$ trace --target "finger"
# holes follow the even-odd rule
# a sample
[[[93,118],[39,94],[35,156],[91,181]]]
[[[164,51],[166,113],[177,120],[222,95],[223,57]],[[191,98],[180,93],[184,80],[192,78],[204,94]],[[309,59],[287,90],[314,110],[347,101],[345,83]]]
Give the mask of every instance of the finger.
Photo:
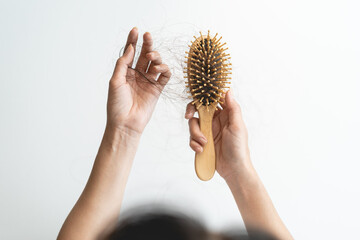
[[[161,73],[165,73],[169,71],[170,73],[170,71],[167,65],[165,64],[162,64],[158,65],[154,65],[153,68],[152,72],[157,74]]]
[[[163,64],[162,63],[162,59],[160,55],[157,51],[153,51],[146,54],[146,58],[150,61],[150,64],[147,72],[150,77],[155,78],[157,77],[157,73],[154,70],[154,66]]]
[[[146,54],[152,51],[152,49],[153,41],[150,33],[148,32],[146,32],[143,36],[143,43],[140,55],[138,61],[136,65],[136,69],[142,72],[145,72],[148,66],[149,61],[148,60],[146,57]]]
[[[220,117],[215,117],[212,122],[212,131],[213,133],[214,141],[218,139],[219,133],[221,130],[222,125],[220,119]]]
[[[131,44],[129,46],[122,57],[121,57],[117,60],[116,64],[111,81],[114,81],[118,83],[125,83],[126,81],[126,76],[129,65],[130,67],[132,62],[134,58],[134,49]]]
[[[193,150],[198,153],[202,152],[203,150],[203,148],[199,143],[192,139],[190,139],[190,141],[189,145],[191,148]]]
[[[129,33],[126,44],[125,43],[124,53],[122,54],[125,54],[126,50],[130,44],[131,45],[132,45],[134,49],[134,53],[136,50],[136,46],[138,38],[138,31],[137,27],[134,27]],[[130,66],[132,66],[133,62],[132,60]]]
[[[242,120],[242,117],[240,105],[237,103],[233,96],[232,90],[229,90],[226,95],[225,99],[226,103],[226,109],[228,110],[229,114],[229,123],[232,124],[240,124]]]
[[[203,134],[200,129],[199,120],[198,118],[192,118],[188,121],[190,134],[191,139],[195,141],[201,145],[202,146],[203,146],[207,143],[207,139],[206,138]]]
[[[221,107],[224,108],[226,107],[226,93],[221,93],[221,96],[223,97],[221,97],[219,102]]]
[[[154,70],[156,73],[160,73],[159,77],[158,77],[157,81],[163,89],[170,79],[171,75],[172,75],[169,68],[166,64],[160,64],[162,65],[158,65],[154,66]]]
[[[191,101],[189,104],[187,104],[185,116],[186,119],[189,119],[193,117],[196,111],[196,109],[194,105],[194,103],[193,105]]]
[[[149,66],[154,65],[158,65],[162,64],[162,59],[160,53],[156,51],[153,51],[146,54],[147,61],[151,61],[151,65]]]
[[[224,110],[219,107],[217,107],[215,112],[213,118],[215,118]]]

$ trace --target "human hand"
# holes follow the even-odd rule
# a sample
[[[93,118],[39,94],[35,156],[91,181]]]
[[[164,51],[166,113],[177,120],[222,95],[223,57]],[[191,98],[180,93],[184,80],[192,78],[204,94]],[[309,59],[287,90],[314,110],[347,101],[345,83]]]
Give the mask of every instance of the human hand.
[[[159,53],[152,50],[153,44],[152,36],[148,32],[143,35],[143,44],[139,58],[134,69],[131,69],[135,53],[135,49],[138,37],[138,32],[137,28],[133,28],[130,32],[125,47],[124,55],[118,59],[115,67],[114,72],[109,84],[109,88],[107,108],[107,127],[124,130],[128,133],[130,132],[139,135],[142,133],[152,114],[161,92],[171,76],[170,70],[167,65],[162,63],[161,57]]]
[[[236,174],[243,176],[246,176],[253,171],[253,168],[250,159],[250,155],[248,145],[248,136],[246,127],[242,117],[240,106],[233,97],[230,89],[226,94],[223,105],[221,104],[222,109],[217,110],[214,115],[212,128],[213,132],[216,158],[216,169],[220,176],[222,176],[225,180],[230,177]],[[200,130],[199,119],[194,117],[193,116],[196,111],[194,104],[188,103],[186,111],[185,118],[189,120],[190,142],[190,147],[196,152],[202,152],[207,140]]]

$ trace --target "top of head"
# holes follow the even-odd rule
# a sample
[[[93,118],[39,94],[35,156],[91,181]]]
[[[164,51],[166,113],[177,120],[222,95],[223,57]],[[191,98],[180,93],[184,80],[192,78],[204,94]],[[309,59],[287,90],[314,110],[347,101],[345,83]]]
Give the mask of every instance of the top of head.
[[[222,89],[229,88],[226,86],[231,78],[229,76],[231,73],[231,63],[229,63],[230,56],[224,52],[229,48],[223,48],[226,43],[220,44],[221,37],[217,39],[217,33],[214,37],[210,37],[209,30],[207,35],[202,35],[200,31],[200,37],[196,38],[194,35],[195,39],[190,47],[189,52],[186,52],[187,56],[187,65],[185,73],[188,74],[184,77],[188,79],[187,84],[194,100],[192,103],[197,105],[196,106],[198,110],[202,105],[207,107],[211,106],[216,107],[217,104],[223,96],[221,95],[226,92]]]

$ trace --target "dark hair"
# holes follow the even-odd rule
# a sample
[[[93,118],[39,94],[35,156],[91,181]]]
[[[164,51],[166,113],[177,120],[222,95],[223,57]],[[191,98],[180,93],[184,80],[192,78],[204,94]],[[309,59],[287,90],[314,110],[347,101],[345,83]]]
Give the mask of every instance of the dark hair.
[[[259,231],[252,231],[249,234],[241,233],[240,229],[235,232],[231,232],[219,234],[212,233],[205,228],[200,222],[190,217],[183,215],[167,213],[147,213],[143,214],[138,214],[128,217],[121,221],[119,223],[115,230],[111,233],[107,240],[183,240],[276,240],[272,237]]]

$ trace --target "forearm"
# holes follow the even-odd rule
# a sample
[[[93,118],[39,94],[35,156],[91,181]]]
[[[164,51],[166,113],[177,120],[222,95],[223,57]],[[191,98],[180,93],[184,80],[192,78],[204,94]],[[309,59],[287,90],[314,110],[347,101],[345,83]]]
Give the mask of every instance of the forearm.
[[[83,192],[67,218],[59,234],[58,239],[95,239],[102,235],[107,234],[116,225],[119,214],[125,188],[128,177],[136,151],[140,136],[127,130],[114,129],[107,127],[105,131],[104,136],[91,172],[89,179]]]
[[[226,181],[233,194],[241,214],[246,227],[248,230],[257,229],[267,232],[275,237],[282,240],[293,239],[290,233],[282,221],[277,212],[264,186],[253,167],[249,167],[242,175],[236,174],[227,178]]]

